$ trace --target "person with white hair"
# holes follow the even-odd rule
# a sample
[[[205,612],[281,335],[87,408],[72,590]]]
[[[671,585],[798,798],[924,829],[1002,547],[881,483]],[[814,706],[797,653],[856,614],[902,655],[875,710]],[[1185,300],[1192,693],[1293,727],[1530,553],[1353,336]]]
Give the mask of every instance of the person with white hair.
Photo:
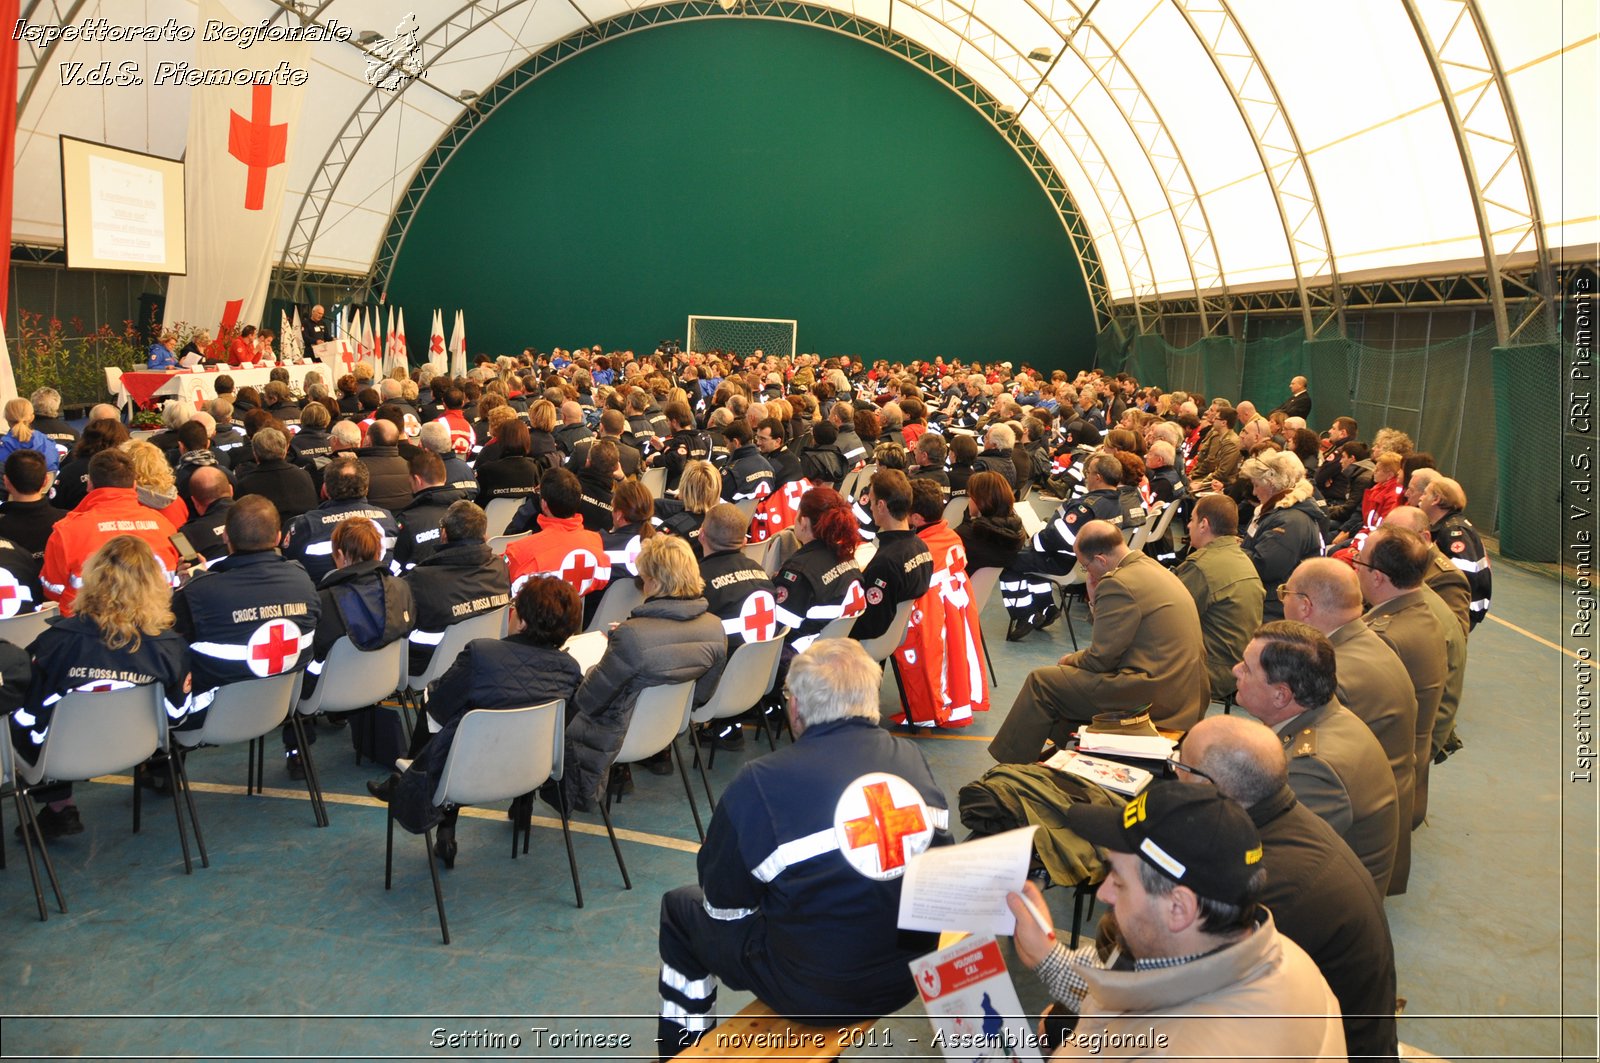
[[[33,392],[30,398],[36,415],[32,424],[33,430],[42,434],[56,444],[59,459],[63,462],[75,447],[79,438],[79,433],[71,424],[61,418],[61,396],[55,388],[43,387]]]
[[[1241,466],[1241,474],[1251,482],[1257,503],[1255,514],[1243,537],[1242,548],[1255,565],[1264,587],[1273,588],[1285,582],[1302,560],[1323,554],[1327,529],[1321,511],[1313,500],[1314,489],[1299,458],[1290,452],[1269,451],[1246,460]],[[1264,606],[1264,620],[1283,620],[1283,602],[1270,594]]]
[[[853,638],[816,641],[791,663],[782,693],[795,742],[745,765],[719,800],[698,859],[699,885],[676,888],[663,896],[659,939],[660,971],[659,1053],[670,1058],[695,1043],[715,1025],[718,979],[749,990],[778,1013],[810,1023],[847,1023],[896,1011],[917,996],[907,963],[935,947],[934,936],[897,930],[902,875],[909,859],[935,845],[950,844],[948,805],[919,747],[878,727],[880,669]]]

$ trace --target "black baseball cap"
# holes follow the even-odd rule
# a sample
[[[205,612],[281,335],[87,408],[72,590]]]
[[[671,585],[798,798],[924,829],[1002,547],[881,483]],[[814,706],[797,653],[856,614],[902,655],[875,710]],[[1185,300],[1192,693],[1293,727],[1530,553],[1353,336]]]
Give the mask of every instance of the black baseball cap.
[[[1137,855],[1172,881],[1187,886],[1203,898],[1231,904],[1243,903],[1249,893],[1249,882],[1261,865],[1262,849],[1258,833],[1244,809],[1208,784],[1171,781],[1153,784],[1118,810],[1101,805],[1073,804],[1066,813],[1066,826],[1089,842],[1110,851]]]

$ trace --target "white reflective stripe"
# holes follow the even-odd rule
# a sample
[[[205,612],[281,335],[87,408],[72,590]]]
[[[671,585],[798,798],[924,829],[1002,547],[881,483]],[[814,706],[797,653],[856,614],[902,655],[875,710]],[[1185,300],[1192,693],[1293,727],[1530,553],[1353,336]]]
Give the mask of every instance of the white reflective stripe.
[[[416,629],[408,636],[409,642],[425,645],[436,646],[442,642],[445,632],[432,632]]]
[[[752,870],[752,876],[763,882],[770,882],[790,866],[829,852],[835,851],[838,847],[838,838],[834,829],[830,827],[804,837],[780,844],[764,861]]]
[[[779,623],[786,627],[793,629],[799,628],[804,623],[804,618],[788,610],[783,605],[776,605],[775,610],[776,617]]]
[[[304,547],[304,553],[309,556],[331,556],[333,549],[332,539],[324,541],[309,543]]]
[[[660,1014],[661,1018],[677,1024],[692,1032],[701,1032],[711,1029],[716,1023],[716,1015],[714,1009],[704,1013],[691,1012],[672,1001],[662,1000]]]
[[[307,670],[311,675],[320,676],[322,670],[325,662],[314,660],[308,663]]]
[[[1450,560],[1459,570],[1472,574],[1490,569],[1490,562],[1487,556],[1474,561],[1459,557],[1451,556]]]
[[[935,829],[940,830],[948,830],[949,822],[949,810],[929,806],[928,811],[930,819]],[[964,718],[970,718],[971,714],[970,706],[965,706]],[[961,709],[952,710],[952,719],[957,718],[961,713]]]
[[[31,727],[37,722],[36,717],[22,708],[18,708],[13,714],[13,719],[19,726],[26,727]]]
[[[188,715],[190,708],[189,698],[185,698],[183,702],[176,704],[164,698],[169,718],[176,720],[180,719]]]
[[[710,917],[723,921],[736,921],[750,916],[756,913],[757,909],[751,908],[745,908],[727,909],[714,907],[709,902],[703,900],[703,908]]]
[[[663,963],[660,972],[660,981],[668,987],[693,999],[700,1000],[707,999],[717,990],[718,982],[714,974],[698,980],[692,980],[669,965]]]
[[[83,585],[82,575],[74,573],[69,576],[69,583],[74,588],[81,588]]]
[[[42,588],[54,594],[61,594],[65,589],[65,585],[52,583],[41,579]]]
[[[743,628],[743,618],[737,617],[722,620],[723,631],[728,634],[738,634],[742,632]]]
[[[214,658],[231,661],[243,661],[249,659],[249,646],[242,644],[228,644],[205,642],[196,642],[189,645],[192,651]]]
[[[796,638],[792,644],[796,653],[802,653],[816,640],[820,632],[818,632]],[[791,626],[787,624],[783,626]]]
[[[1472,610],[1488,611],[1491,603],[1491,599],[1480,599],[1471,601],[1469,608]]]

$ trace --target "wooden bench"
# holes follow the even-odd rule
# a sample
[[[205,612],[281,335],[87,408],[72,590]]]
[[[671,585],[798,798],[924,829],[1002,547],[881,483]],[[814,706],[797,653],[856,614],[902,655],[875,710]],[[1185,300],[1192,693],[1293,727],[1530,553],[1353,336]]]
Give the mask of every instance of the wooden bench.
[[[776,1013],[757,999],[706,1033],[698,1045],[676,1056],[678,1060],[702,1059],[834,1061],[847,1049],[870,1043],[869,1032],[878,1020],[870,1019],[843,1026],[815,1027],[792,1021]]]

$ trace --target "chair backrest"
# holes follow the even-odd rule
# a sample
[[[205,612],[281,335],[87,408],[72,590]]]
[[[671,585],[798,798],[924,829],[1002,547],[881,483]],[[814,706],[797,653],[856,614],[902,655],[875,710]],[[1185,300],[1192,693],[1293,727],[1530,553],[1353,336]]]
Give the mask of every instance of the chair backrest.
[[[9,722],[0,728],[0,793],[8,792],[17,785],[14,754],[11,739]]]
[[[648,687],[639,693],[616,763],[631,764],[655,755],[668,747],[675,737],[687,730],[694,687],[692,681]]]
[[[761,500],[756,498],[746,498],[737,500],[733,503],[741,512],[747,521],[753,518],[754,513],[760,503]]]
[[[445,629],[425,671],[417,675],[407,675],[406,684],[408,689],[420,691],[441,677],[470,642],[476,639],[500,639],[506,624],[506,607],[467,618],[449,626]],[[409,652],[405,657],[409,674]]]
[[[1015,511],[1022,524],[1024,532],[1031,540],[1045,525],[1045,519],[1040,516],[1033,504],[1024,504],[1016,507]]]
[[[525,498],[521,497],[503,497],[490,500],[486,510],[487,522],[487,536],[498,537],[502,535]]]
[[[1142,551],[1151,536],[1152,522],[1148,520],[1132,529],[1128,544],[1131,551],[1137,553]]]
[[[859,615],[857,616],[841,617],[828,623],[815,637],[819,639],[844,638],[849,636]]]
[[[774,632],[774,637],[762,642],[746,642],[737,647],[729,659],[716,689],[711,698],[703,705],[692,709],[691,718],[696,724],[739,715],[753,707],[768,693],[775,677],[777,663],[782,653],[784,643],[780,629]]]
[[[632,612],[643,600],[642,587],[636,579],[624,577],[610,583],[602,593],[599,603],[586,631],[606,631],[610,625],[627,619]]]
[[[1176,500],[1164,504],[1160,514],[1149,537],[1149,541],[1159,542],[1166,534],[1179,507],[1177,501]]]
[[[797,552],[799,547],[798,539],[792,529],[787,529],[767,541],[768,548],[761,562],[764,571],[770,576],[775,576],[785,562]]]
[[[653,498],[658,499],[664,496],[667,480],[667,469],[663,466],[655,466],[642,471],[640,478],[642,484],[650,491]]]
[[[435,804],[476,805],[514,798],[532,792],[548,779],[560,779],[564,771],[565,702],[558,700],[537,705],[507,709],[474,709],[462,716],[433,799]]]
[[[959,524],[962,518],[966,514],[968,505],[968,496],[964,494],[957,494],[948,501],[943,512],[943,519],[953,527]]]
[[[749,542],[741,549],[746,557],[765,568],[766,559],[776,541],[775,537],[757,542]]]
[[[54,602],[48,602],[32,613],[21,614],[0,620],[0,638],[24,649],[40,634],[46,629],[50,620],[60,615],[59,607]]]
[[[997,584],[1000,575],[1003,570],[996,567],[987,567],[979,570],[971,576],[969,586],[977,611],[981,613]]]
[[[269,733],[281,725],[299,700],[304,672],[296,671],[279,675],[227,684],[217,689],[199,730],[173,732],[175,739],[182,746],[217,745],[251,741]]]
[[[494,554],[503,557],[510,545],[533,534],[531,531],[513,535],[498,535],[488,538],[488,546]]]
[[[853,561],[858,568],[864,570],[875,555],[878,549],[876,538],[868,540],[864,540],[858,544],[853,556]]]
[[[376,651],[360,651],[347,636],[342,636],[335,643],[329,653],[309,706],[305,701],[300,704],[300,712],[332,712],[351,711],[372,705],[393,694],[406,680],[408,641],[403,637]]]
[[[881,663],[889,657],[903,642],[910,615],[917,599],[909,599],[899,604],[889,626],[880,636],[860,642],[862,647],[873,661]]]
[[[165,746],[167,729],[163,690],[160,684],[149,684],[111,691],[67,694],[55,705],[39,760],[32,771],[20,764],[19,771],[28,780],[47,778],[63,781],[78,781],[128,769],[140,763]]]

